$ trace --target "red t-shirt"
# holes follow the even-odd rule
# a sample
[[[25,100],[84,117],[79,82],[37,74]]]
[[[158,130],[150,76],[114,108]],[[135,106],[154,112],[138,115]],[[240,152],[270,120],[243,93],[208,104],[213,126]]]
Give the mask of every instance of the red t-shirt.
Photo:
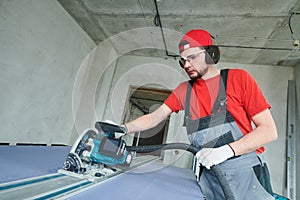
[[[253,78],[247,71],[239,69],[230,69],[228,73],[226,96],[227,96],[227,109],[231,114],[244,135],[248,133],[252,130],[251,118],[255,115],[266,109],[271,107],[263,95],[255,80]],[[206,80],[201,79],[194,82],[191,94],[190,107],[191,118],[195,119],[206,116],[211,114],[213,105],[218,94],[220,75],[219,75]],[[180,84],[170,95],[164,102],[174,113],[184,109],[186,96],[186,93],[188,81],[187,81]],[[262,153],[264,149],[263,147],[257,150],[257,153]]]

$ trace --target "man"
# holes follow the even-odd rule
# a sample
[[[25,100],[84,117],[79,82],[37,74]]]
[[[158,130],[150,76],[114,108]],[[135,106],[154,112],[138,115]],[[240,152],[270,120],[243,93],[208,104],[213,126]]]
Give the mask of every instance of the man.
[[[264,97],[261,91],[255,81],[250,74],[243,70],[238,69],[222,70],[222,74],[215,65],[219,60],[220,53],[218,47],[214,45],[210,34],[204,30],[191,30],[184,35],[179,43],[180,59],[179,64],[186,72],[191,80],[182,83],[178,86],[158,109],[151,113],[140,117],[126,124],[127,133],[142,131],[154,127],[164,120],[173,112],[177,112],[180,110],[185,110],[185,122],[187,129],[188,136],[192,145],[201,149],[196,155],[199,163],[205,167],[202,172],[199,182],[200,187],[203,194],[208,200],[219,200],[225,198],[219,183],[210,169],[214,165],[218,165],[227,179],[236,199],[264,199],[273,199],[268,170],[267,166],[262,156],[264,150],[263,146],[277,138],[277,132],[275,124],[269,109],[271,107]],[[255,124],[255,129],[251,124]]]

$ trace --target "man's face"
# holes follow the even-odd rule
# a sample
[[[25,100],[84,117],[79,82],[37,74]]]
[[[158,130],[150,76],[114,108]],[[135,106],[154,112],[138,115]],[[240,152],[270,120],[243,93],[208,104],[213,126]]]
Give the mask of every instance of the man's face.
[[[195,48],[190,48],[183,51],[180,56],[181,56],[180,64],[189,76],[191,79],[195,79],[202,78],[202,76],[206,74],[208,70],[208,66],[205,60],[205,50],[200,48],[201,47],[193,47]]]

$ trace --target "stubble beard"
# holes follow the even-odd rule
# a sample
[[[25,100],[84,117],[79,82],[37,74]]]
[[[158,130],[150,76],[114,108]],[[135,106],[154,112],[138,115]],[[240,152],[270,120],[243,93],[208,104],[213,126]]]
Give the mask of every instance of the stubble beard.
[[[193,80],[201,79],[208,71],[208,66],[207,66],[202,70],[197,71],[199,70],[196,71],[195,69],[196,73],[196,75],[195,76],[191,76],[190,74],[190,79]]]

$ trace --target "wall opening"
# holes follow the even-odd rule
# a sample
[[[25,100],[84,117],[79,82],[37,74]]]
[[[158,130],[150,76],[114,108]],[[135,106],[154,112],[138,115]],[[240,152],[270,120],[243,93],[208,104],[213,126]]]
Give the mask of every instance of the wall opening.
[[[123,118],[124,123],[132,120],[138,118],[138,117],[152,112],[160,106],[169,95],[172,91],[165,89],[160,89],[153,87],[153,83],[151,86],[146,86],[140,87],[130,86],[128,93],[125,110],[125,114]],[[134,134],[134,136],[129,143],[135,146],[141,146],[157,144],[161,144],[165,143],[167,137],[169,121],[169,117],[167,120],[161,123],[157,126],[149,130],[140,132]],[[162,152],[152,152],[151,155],[163,156]]]

